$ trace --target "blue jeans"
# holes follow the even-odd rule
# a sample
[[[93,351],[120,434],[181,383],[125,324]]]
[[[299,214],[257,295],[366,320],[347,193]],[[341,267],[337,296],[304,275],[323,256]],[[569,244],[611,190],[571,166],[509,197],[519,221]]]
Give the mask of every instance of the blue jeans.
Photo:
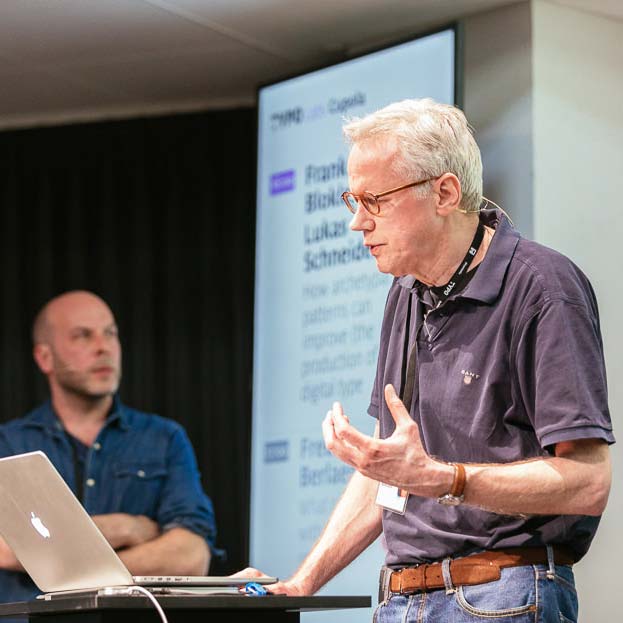
[[[572,568],[568,566],[555,566],[553,574],[548,572],[548,565],[530,565],[502,569],[500,580],[472,586],[460,586],[450,593],[443,589],[406,595],[393,594],[378,606],[374,614],[373,623],[473,623],[477,622],[514,623],[577,623],[578,605]]]

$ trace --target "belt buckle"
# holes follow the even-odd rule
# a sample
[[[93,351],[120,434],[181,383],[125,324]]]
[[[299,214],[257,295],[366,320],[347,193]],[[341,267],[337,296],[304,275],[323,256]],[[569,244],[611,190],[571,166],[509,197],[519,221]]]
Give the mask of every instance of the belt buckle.
[[[379,582],[378,599],[378,603],[382,603],[388,600],[389,596],[391,592],[390,585],[391,577],[394,572],[388,566],[382,566],[380,573]]]

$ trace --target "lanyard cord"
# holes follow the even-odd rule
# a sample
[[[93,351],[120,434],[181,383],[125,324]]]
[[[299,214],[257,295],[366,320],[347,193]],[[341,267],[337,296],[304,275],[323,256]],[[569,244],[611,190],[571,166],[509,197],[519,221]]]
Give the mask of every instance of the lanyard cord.
[[[483,224],[479,223],[470,246],[463,260],[450,279],[445,285],[433,287],[431,289],[439,299],[442,305],[454,291],[460,288],[467,275],[469,267],[477,253],[481,245],[484,235],[485,228]]]
[[[432,289],[438,297],[439,301],[434,309],[438,308],[447,300],[450,295],[464,284],[468,274],[468,268],[479,250],[484,236],[484,225],[479,223],[471,244],[463,260],[447,284]],[[417,363],[417,349],[418,343],[416,335],[408,360],[405,376],[401,379],[404,389],[402,393],[402,402],[410,413],[414,395]],[[409,343],[409,334],[411,318],[412,296],[411,293],[408,301],[405,334],[405,342],[403,352],[403,360],[408,351]]]

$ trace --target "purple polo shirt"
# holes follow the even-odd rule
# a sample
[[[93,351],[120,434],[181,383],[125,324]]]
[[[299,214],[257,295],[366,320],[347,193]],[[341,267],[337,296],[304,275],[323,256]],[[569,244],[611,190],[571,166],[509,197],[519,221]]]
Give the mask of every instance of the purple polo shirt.
[[[606,378],[596,299],[587,277],[568,259],[555,251],[522,238],[499,211],[483,211],[481,220],[496,231],[484,260],[464,290],[451,296],[444,305],[431,311],[423,322],[431,295],[411,276],[396,278],[390,288],[382,326],[378,365],[368,413],[380,420],[381,438],[392,434],[395,425],[383,397],[383,387],[389,382],[402,392],[406,367],[405,340],[407,311],[411,297],[409,351],[417,338],[419,362],[410,416],[418,423],[426,452],[442,460],[470,463],[503,463],[550,455],[556,442],[590,438],[614,442],[607,400]],[[547,515],[523,517],[497,514],[466,505],[447,507],[432,499],[410,495],[405,515],[383,511],[383,531],[387,565],[401,566],[469,554],[476,550],[563,543],[573,549],[579,559],[586,553],[600,520],[596,517]]]

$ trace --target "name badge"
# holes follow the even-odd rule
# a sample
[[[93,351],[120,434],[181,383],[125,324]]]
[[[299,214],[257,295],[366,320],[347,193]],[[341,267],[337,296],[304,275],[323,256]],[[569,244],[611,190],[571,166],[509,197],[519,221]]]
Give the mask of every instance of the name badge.
[[[391,486],[384,483],[379,483],[376,499],[376,504],[388,510],[402,515],[405,513],[407,501],[409,495],[407,491],[402,490],[395,486]]]

